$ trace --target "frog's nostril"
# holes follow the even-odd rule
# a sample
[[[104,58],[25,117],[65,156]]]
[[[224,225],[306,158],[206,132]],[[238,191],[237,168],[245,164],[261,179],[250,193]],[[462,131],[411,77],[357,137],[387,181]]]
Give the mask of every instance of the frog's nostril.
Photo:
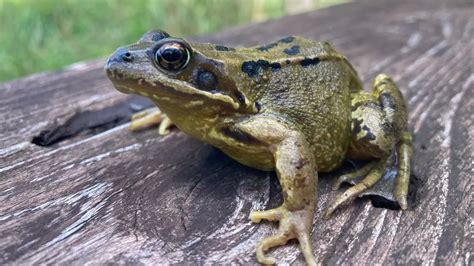
[[[120,57],[122,57],[122,61],[123,60],[126,62],[131,62],[133,60],[133,56],[130,52],[126,52]]]

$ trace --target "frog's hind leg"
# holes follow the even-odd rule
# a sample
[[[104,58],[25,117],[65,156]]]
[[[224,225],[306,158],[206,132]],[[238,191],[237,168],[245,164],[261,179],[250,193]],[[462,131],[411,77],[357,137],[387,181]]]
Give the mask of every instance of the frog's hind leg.
[[[394,148],[396,149],[398,160],[397,176],[395,182],[394,195],[401,208],[406,210],[407,204],[406,200],[410,173],[410,163],[412,146],[410,133],[407,129],[407,113],[402,94],[390,77],[384,74],[380,74],[376,78],[373,85],[373,93],[359,92],[353,96],[352,103],[353,108],[352,115],[352,138],[348,154],[348,158],[359,159],[369,159],[373,160],[360,169],[352,173],[344,175],[338,178],[334,186],[337,189],[341,183],[360,177],[365,176],[360,182],[338,197],[332,205],[326,210],[325,218],[329,217],[339,206],[353,199],[370,188],[381,179],[387,166],[393,162],[388,159]]]
[[[376,78],[373,85],[374,89],[374,94],[378,95],[379,100],[385,115],[385,123],[389,124],[395,135],[396,140],[395,145],[398,157],[398,167],[394,195],[402,210],[407,209],[407,201],[409,178],[410,178],[412,151],[412,136],[408,129],[407,108],[402,94],[395,82],[386,74],[379,74]]]
[[[371,188],[375,183],[381,179],[385,169],[386,160],[379,160],[374,163],[373,167],[369,170],[367,175],[360,182],[346,190],[343,194],[339,196],[331,206],[327,208],[323,218],[329,218],[332,213],[340,206],[354,199],[369,188]]]
[[[157,107],[153,107],[137,113],[132,116],[131,121],[129,128],[130,131],[136,131],[155,126],[159,125],[159,135],[167,135],[169,132],[169,128],[175,124],[164,114]]]
[[[369,162],[361,168],[349,173],[344,174],[338,177],[334,183],[332,188],[333,190],[337,190],[340,188],[341,184],[356,179],[360,177],[365,176],[373,169],[377,162],[376,161],[373,161]]]

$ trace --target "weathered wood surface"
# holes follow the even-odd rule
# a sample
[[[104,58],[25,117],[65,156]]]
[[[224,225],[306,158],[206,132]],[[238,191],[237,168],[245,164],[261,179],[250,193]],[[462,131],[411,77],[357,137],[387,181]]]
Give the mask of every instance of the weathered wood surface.
[[[254,248],[257,241],[275,231],[275,224],[253,225],[247,217],[251,210],[275,207],[282,201],[275,174],[262,172],[241,166],[214,148],[191,139],[176,130],[169,136],[159,137],[155,130],[132,134],[126,130],[127,124],[96,131],[92,130],[64,140],[50,147],[41,147],[30,143],[31,139],[52,122],[62,123],[76,111],[97,110],[116,105],[128,97],[115,91],[102,72],[103,61],[79,64],[61,72],[36,75],[0,85],[0,264],[82,263],[220,263],[229,262],[255,264]],[[379,71],[391,74],[405,93],[411,110],[410,123],[415,136],[413,166],[416,194],[409,210],[405,212],[374,208],[367,199],[362,199],[339,211],[329,221],[321,220],[322,211],[338,192],[330,192],[331,179],[323,177],[320,183],[318,208],[314,218],[313,243],[317,259],[324,264],[473,264],[473,233],[473,92],[474,10],[472,1],[372,1],[361,3],[352,3],[256,25],[248,25],[197,39],[232,45],[252,45],[269,41],[288,35],[300,35],[319,40],[329,40],[354,63],[366,85]],[[283,262],[300,264],[304,261],[294,241],[288,246],[271,251]]]

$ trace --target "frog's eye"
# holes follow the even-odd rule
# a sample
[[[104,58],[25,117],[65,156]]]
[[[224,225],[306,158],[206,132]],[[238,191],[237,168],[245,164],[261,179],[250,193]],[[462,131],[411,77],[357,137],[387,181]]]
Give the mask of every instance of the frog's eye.
[[[163,68],[165,70],[174,72],[179,71],[185,68],[189,62],[191,55],[189,49],[181,43],[177,42],[169,42],[165,43],[158,48],[155,53],[155,60],[159,67]]]

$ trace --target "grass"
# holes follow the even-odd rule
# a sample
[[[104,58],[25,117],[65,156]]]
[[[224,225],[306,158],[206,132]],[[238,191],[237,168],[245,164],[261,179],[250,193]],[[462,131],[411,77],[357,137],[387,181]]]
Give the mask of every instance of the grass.
[[[228,26],[281,16],[287,13],[284,0],[132,0],[18,0],[0,0],[0,63],[0,82],[37,72],[56,69],[78,61],[102,57],[112,52],[116,47],[136,41],[143,33],[152,28],[160,28],[178,36],[194,35],[217,31]],[[338,0],[314,0],[319,6],[342,1]]]

